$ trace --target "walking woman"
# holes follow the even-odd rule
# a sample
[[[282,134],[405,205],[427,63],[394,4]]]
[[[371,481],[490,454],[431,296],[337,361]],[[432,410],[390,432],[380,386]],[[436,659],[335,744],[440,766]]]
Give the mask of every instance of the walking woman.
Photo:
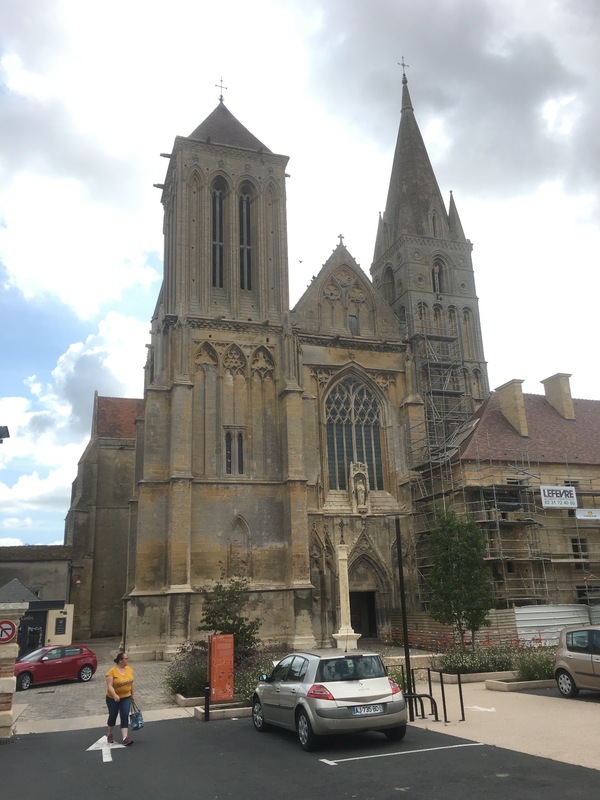
[[[127,653],[120,652],[114,660],[115,664],[106,674],[106,702],[109,714],[107,723],[108,727],[107,742],[113,744],[113,731],[118,715],[120,719],[120,724],[122,736],[122,744],[126,746],[131,745],[134,741],[128,736],[129,714],[132,700],[134,699],[133,692],[134,677],[132,668],[129,666]]]

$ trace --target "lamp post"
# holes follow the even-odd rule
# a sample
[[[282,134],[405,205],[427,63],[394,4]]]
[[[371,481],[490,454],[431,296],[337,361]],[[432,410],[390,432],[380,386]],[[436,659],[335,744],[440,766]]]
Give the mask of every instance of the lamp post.
[[[398,560],[399,584],[404,645],[406,681],[406,691],[409,695],[413,692],[410,659],[410,650],[408,638],[408,626],[406,610],[406,600],[401,535],[400,522],[400,518],[396,517],[395,521],[396,531],[396,539]],[[409,709],[410,721],[414,720],[412,700],[409,696]]]

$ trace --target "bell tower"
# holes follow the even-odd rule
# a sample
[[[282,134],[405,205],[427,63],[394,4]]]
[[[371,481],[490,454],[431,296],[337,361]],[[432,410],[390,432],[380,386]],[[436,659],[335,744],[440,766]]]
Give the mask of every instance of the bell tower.
[[[296,347],[289,325],[285,182],[286,156],[274,154],[232,115],[221,99],[218,106],[189,136],[175,138],[162,191],[164,211],[164,278],[153,318],[145,384],[144,415],[137,428],[136,496],[129,523],[136,542],[129,561],[127,624],[131,650],[173,652],[180,642],[194,637],[201,614],[204,592],[220,579],[244,576],[254,602],[266,619],[260,634],[272,640],[283,636],[297,647],[315,647],[309,611],[312,603],[306,531],[306,481],[301,442],[303,391],[298,384]]]
[[[285,168],[289,158],[273,153],[237,120],[225,106],[221,97],[219,105],[188,137],[177,137],[171,154],[162,197],[165,214],[164,228],[165,242],[163,308],[166,315],[191,315],[212,318],[239,319],[243,321],[280,323],[287,310],[288,294],[285,185]]]
[[[414,366],[415,388],[425,405],[426,436],[418,446],[413,446],[408,458],[412,465],[442,455],[454,432],[472,413],[489,392],[471,252],[472,244],[465,236],[452,193],[447,211],[415,117],[405,74],[403,74],[402,113],[385,211],[380,217],[371,272],[375,286],[380,290],[397,315],[402,336],[409,344]]]

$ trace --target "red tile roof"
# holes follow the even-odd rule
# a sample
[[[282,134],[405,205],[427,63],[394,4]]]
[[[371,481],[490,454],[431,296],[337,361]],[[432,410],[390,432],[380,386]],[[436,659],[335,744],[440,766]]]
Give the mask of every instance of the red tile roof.
[[[521,436],[506,419],[500,411],[498,393],[493,392],[474,416],[480,419],[473,433],[463,443],[460,449],[462,459],[483,459],[497,461],[507,461],[524,458],[543,463],[600,464],[600,401],[579,399],[573,399],[575,420],[565,420],[542,395],[523,394],[528,431],[528,437]]]
[[[139,399],[105,397],[97,396],[95,428],[96,436],[105,438],[135,439],[135,420],[143,415],[143,400]]]

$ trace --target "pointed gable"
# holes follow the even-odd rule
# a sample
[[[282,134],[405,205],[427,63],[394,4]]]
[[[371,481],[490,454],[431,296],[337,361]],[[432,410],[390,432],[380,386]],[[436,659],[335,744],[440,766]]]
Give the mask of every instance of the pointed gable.
[[[344,244],[340,242],[291,313],[292,323],[301,331],[331,335],[399,340],[398,319],[364,273]]]
[[[254,151],[271,152],[266,146],[238,121],[221,101],[211,114],[192,132],[188,138],[201,141]]]

